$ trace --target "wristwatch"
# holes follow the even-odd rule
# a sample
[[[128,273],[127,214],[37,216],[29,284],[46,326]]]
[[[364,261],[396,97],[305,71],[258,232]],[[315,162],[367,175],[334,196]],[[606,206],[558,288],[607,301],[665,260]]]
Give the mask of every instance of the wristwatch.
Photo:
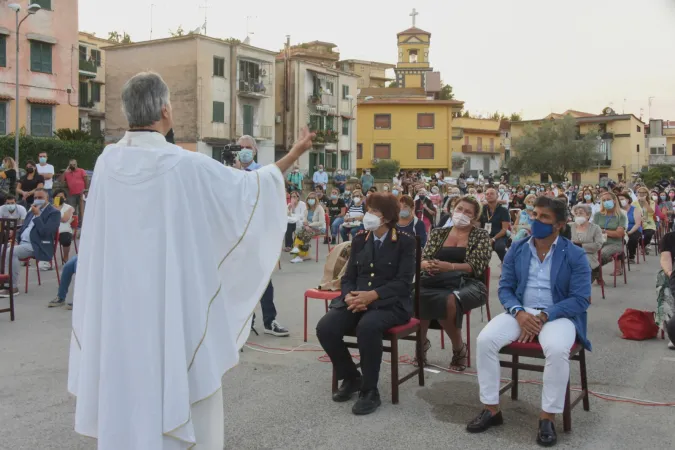
[[[518,312],[523,311],[524,311],[524,308],[520,307],[515,307],[511,309],[510,313],[514,318],[516,317]]]

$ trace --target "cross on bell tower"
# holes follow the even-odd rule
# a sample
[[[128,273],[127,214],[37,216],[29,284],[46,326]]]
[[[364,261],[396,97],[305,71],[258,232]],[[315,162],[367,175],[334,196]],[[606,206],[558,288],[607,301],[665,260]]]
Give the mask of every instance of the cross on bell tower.
[[[416,16],[419,15],[419,14],[414,7],[412,11],[413,12],[409,15],[412,17],[412,26],[415,27],[416,25]]]

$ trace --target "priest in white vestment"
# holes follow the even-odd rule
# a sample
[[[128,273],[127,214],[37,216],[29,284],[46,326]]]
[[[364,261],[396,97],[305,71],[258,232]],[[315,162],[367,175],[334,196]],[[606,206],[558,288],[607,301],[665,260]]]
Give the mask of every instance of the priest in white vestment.
[[[130,129],[118,143],[108,146],[97,160],[86,208],[78,265],[78,278],[75,289],[68,387],[77,398],[75,431],[97,439],[99,450],[221,450],[225,441],[221,381],[223,374],[238,363],[239,351],[250,332],[250,319],[278,260],[287,223],[283,173],[312,145],[312,135],[305,130],[296,144],[282,160],[252,173],[231,169],[204,155],[188,151],[167,142],[164,135],[173,127],[168,87],[158,74],[141,72],[125,84],[121,99]]]

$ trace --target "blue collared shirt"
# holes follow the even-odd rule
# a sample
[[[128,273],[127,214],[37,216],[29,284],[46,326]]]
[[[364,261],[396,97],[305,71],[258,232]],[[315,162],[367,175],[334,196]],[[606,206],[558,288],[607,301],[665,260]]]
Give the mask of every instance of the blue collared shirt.
[[[264,166],[254,161],[247,167],[242,169],[244,170],[247,171],[254,171],[259,169]]]
[[[318,171],[314,173],[313,178],[313,182],[316,184],[327,184],[328,182],[328,176],[326,172],[324,171],[320,172]]]
[[[523,298],[523,307],[543,309],[553,306],[553,301],[551,289],[551,273],[552,257],[558,242],[558,237],[554,242],[542,262],[538,256],[534,241],[531,237],[528,243],[531,255],[528,278],[526,287]]]
[[[382,245],[384,243],[389,231],[388,231],[381,236],[382,237],[377,237],[373,231],[373,235],[374,239],[380,241]]]

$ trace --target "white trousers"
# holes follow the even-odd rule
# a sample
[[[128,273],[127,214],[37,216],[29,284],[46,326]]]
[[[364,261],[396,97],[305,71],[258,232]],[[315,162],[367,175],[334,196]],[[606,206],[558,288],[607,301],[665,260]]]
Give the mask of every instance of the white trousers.
[[[569,379],[569,361],[570,351],[576,341],[576,330],[574,325],[568,318],[561,318],[544,324],[538,338],[545,356],[545,368],[543,374],[542,410],[547,413],[555,414],[563,412],[566,390]],[[505,346],[518,339],[521,329],[516,319],[506,312],[493,318],[483,329],[477,337],[477,368],[481,402],[486,405],[499,405],[500,375],[499,351]],[[531,314],[540,314],[537,310],[525,308]]]
[[[164,436],[164,441],[163,450],[222,450],[224,447],[224,416],[222,388],[209,397],[193,405],[191,409],[191,417],[195,433],[196,445],[192,446],[169,437]]]

